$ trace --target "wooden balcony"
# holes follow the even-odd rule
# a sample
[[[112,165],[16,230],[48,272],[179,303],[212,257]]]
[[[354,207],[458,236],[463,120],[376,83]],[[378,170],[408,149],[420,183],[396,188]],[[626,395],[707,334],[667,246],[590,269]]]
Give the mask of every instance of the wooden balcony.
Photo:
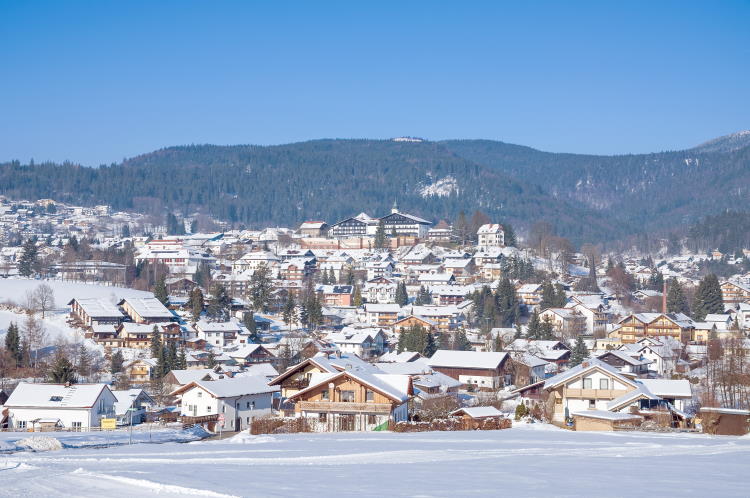
[[[570,398],[595,399],[615,399],[629,392],[625,390],[605,389],[576,389],[566,388],[563,396]]]
[[[301,401],[297,403],[300,411],[323,412],[350,413],[367,413],[390,414],[391,410],[391,405],[382,403],[360,403],[338,402],[329,402],[323,401],[317,402]]]

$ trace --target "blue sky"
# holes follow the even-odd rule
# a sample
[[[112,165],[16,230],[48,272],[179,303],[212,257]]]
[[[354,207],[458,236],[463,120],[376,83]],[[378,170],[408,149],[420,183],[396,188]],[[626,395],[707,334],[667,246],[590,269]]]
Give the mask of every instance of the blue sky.
[[[319,138],[418,136],[429,138],[490,138],[547,150],[611,154],[685,148],[715,137],[750,127],[750,2],[328,2],[105,2],[21,2],[0,0],[0,159],[70,160],[88,165],[107,163],[166,146],[191,143],[272,144]]]

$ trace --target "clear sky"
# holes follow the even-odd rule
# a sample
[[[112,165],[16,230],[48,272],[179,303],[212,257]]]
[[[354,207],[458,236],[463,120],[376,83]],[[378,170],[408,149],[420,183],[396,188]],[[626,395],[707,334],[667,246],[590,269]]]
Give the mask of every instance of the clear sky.
[[[689,147],[720,135],[750,128],[750,1],[686,2],[412,2],[164,1],[0,1],[0,160],[69,160],[88,165],[107,163],[170,145],[194,143],[237,144],[273,144],[319,138],[418,136],[429,138],[491,138],[553,151],[600,153],[646,152]]]

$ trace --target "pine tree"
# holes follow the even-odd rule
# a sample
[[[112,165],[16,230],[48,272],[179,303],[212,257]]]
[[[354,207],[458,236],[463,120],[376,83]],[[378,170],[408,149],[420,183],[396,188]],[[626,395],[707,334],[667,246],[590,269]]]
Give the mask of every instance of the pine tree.
[[[437,341],[435,337],[431,331],[427,331],[426,336],[426,343],[424,348],[422,354],[427,357],[432,357],[433,354],[438,350],[438,346]]]
[[[150,353],[152,358],[159,358],[162,354],[162,345],[161,336],[158,329],[157,325],[153,325],[152,334],[150,344]]]
[[[511,224],[507,223],[503,223],[502,225],[504,233],[504,240],[505,246],[510,247],[517,247],[517,238],[514,230]]]
[[[176,341],[170,341],[165,348],[166,349],[165,356],[166,356],[165,363],[166,368],[163,373],[165,375],[170,371],[177,368],[178,360],[178,353],[177,348]]]
[[[290,293],[283,309],[282,315],[284,323],[289,327],[296,321],[296,303],[293,295]]]
[[[460,350],[467,351],[472,350],[472,346],[466,334],[465,330],[462,327],[457,333],[455,337],[454,346],[453,350]]]
[[[668,284],[667,301],[667,312],[672,313],[683,313],[687,315],[691,314],[688,302],[681,285],[675,278],[672,278]]]
[[[211,290],[211,297],[207,309],[207,313],[214,319],[223,321],[229,318],[231,307],[231,299],[226,288],[223,284],[216,283]]]
[[[186,370],[187,368],[187,356],[184,347],[181,347],[177,358],[177,364],[175,369],[180,370]]]
[[[153,292],[156,299],[166,306],[169,304],[169,300],[168,293],[166,285],[166,275],[162,274],[158,279],[155,284]]]
[[[114,374],[122,372],[124,363],[124,358],[122,352],[118,350],[112,354],[110,362],[110,370],[111,374],[115,375]]]
[[[554,340],[555,338],[554,333],[554,329],[553,325],[551,321],[547,316],[545,319],[541,321],[540,330],[539,335],[541,340]]]
[[[385,231],[384,221],[381,219],[379,222],[375,235],[374,242],[374,247],[377,249],[382,249],[386,248],[387,239]]]
[[[5,348],[10,354],[15,366],[17,367],[21,365],[23,357],[21,347],[19,330],[17,324],[11,322],[7,330],[5,338]]]
[[[708,314],[717,313],[724,313],[723,299],[721,287],[716,274],[709,274],[702,279],[699,284],[696,292],[693,309],[693,318],[697,321],[703,321]]]
[[[405,282],[402,281],[397,284],[397,287],[395,297],[395,302],[401,306],[405,306],[408,302],[408,296]]]
[[[214,368],[217,364],[215,356],[213,350],[209,350],[207,357],[207,367],[210,368]]]
[[[260,343],[260,337],[257,330],[257,325],[254,318],[254,313],[251,311],[248,312],[243,315],[243,323],[249,332],[248,341],[252,343]]]
[[[50,382],[61,384],[70,383],[72,384],[77,382],[76,372],[75,368],[65,355],[61,347],[56,351],[54,362],[49,372],[48,377]]]
[[[89,376],[91,367],[91,358],[89,353],[87,349],[84,344],[81,344],[78,351],[78,354],[76,370],[81,377],[85,379]]]
[[[363,302],[361,291],[358,284],[357,286],[355,283],[353,293],[353,306],[358,307],[362,306]]]
[[[527,328],[527,339],[541,339],[541,321],[539,317],[539,313],[537,309],[535,309],[530,318]]]
[[[589,356],[589,352],[582,337],[583,336],[578,336],[570,356],[570,367],[578,365],[584,361]]]
[[[38,250],[36,245],[37,241],[36,237],[30,237],[24,242],[21,256],[18,263],[18,268],[19,274],[25,277],[30,277],[36,273],[37,264]]]
[[[272,285],[270,275],[270,271],[265,264],[261,264],[255,271],[250,279],[249,296],[255,311],[266,312],[271,299]]]
[[[204,297],[202,292],[200,288],[196,286],[193,289],[190,294],[190,305],[192,313],[193,321],[196,322],[200,320],[201,313],[203,312],[204,304]]]

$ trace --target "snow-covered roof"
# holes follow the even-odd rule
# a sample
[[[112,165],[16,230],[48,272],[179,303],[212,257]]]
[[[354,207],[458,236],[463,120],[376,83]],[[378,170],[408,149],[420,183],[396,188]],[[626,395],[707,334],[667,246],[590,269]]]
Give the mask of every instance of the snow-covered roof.
[[[106,384],[75,384],[68,386],[61,384],[36,384],[21,382],[17,386],[6,402],[5,407],[68,408],[88,408],[93,406],[104,389],[109,390]]]
[[[279,390],[279,386],[269,386],[265,377],[261,376],[239,376],[241,377],[219,379],[210,381],[195,381],[176,390],[173,394],[177,394],[177,391],[184,392],[192,388],[198,387],[207,391],[218,398],[225,398],[253,394],[257,394],[275,392]]]
[[[495,369],[507,358],[507,353],[503,352],[486,352],[466,351],[438,350],[427,362],[430,366],[437,367],[460,368]]]
[[[644,385],[654,394],[663,398],[692,398],[692,391],[690,383],[687,379],[639,379],[638,381]]]
[[[137,314],[144,318],[173,318],[174,316],[171,311],[166,308],[159,300],[154,297],[129,297],[122,300],[119,304],[123,306],[124,302],[129,304]]]
[[[595,369],[599,369],[607,372],[625,384],[637,387],[633,381],[624,376],[615,368],[600,360],[591,358],[578,365],[573,367],[568,370],[546,380],[544,387],[546,389],[552,388],[576,377],[587,371]]]
[[[67,303],[71,306],[75,300],[87,315],[93,318],[123,318],[124,314],[120,311],[118,307],[105,299],[93,298],[83,298],[79,299],[74,299]]]
[[[201,369],[171,370],[171,374],[175,377],[176,381],[181,385],[185,385],[191,382],[214,378],[218,378],[218,374],[215,373],[213,369],[205,368],[206,369]]]
[[[707,407],[703,407],[699,409],[701,413],[707,412],[711,413],[730,414],[739,415],[750,416],[750,410],[735,409],[727,408]]]
[[[291,398],[295,398],[306,392],[334,379],[346,375],[374,389],[391,398],[395,401],[408,401],[409,393],[410,377],[407,375],[375,373],[355,368],[340,372],[336,374],[327,374],[311,377],[309,386],[291,396]]]
[[[586,410],[582,411],[573,412],[572,415],[590,418],[614,421],[641,420],[642,416],[626,413],[605,411],[603,410]]]
[[[492,406],[480,406],[478,407],[468,407],[460,408],[451,412],[451,415],[458,415],[463,414],[467,415],[472,418],[476,418],[495,417],[503,416],[502,412],[496,408]]]

